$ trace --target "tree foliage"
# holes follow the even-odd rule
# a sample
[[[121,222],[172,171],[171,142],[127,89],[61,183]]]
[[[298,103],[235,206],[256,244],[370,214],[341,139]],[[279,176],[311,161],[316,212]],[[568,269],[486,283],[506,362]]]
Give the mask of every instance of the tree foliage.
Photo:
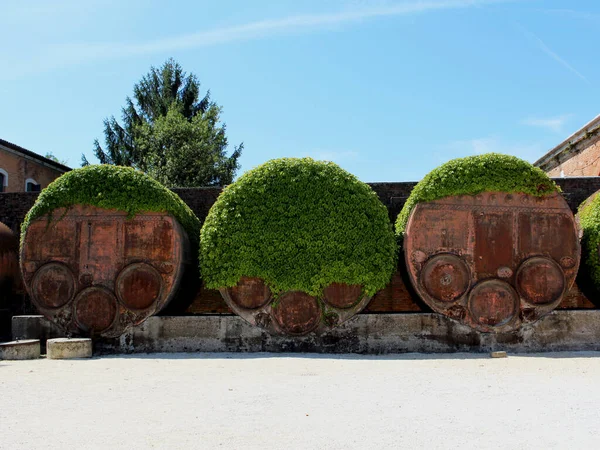
[[[49,159],[55,162],[63,165],[67,165],[67,161],[58,159],[52,152],[48,152],[44,155],[45,157],[45,158]]]
[[[122,120],[120,124],[113,116],[104,120],[105,145],[101,146],[97,139],[94,143],[94,154],[102,164],[129,166],[139,169],[158,179],[168,187],[181,186],[200,186],[221,185],[231,183],[239,166],[238,159],[243,148],[243,143],[236,147],[229,157],[226,152],[228,144],[225,125],[220,122],[221,107],[211,100],[209,91],[200,98],[200,83],[194,74],[186,74],[178,63],[171,58],[159,68],[153,67],[134,87],[133,99],[127,97],[125,106],[122,110]],[[82,166],[90,164],[82,154]]]
[[[581,258],[582,264],[582,273],[586,274],[593,282],[595,290],[600,292],[600,257],[598,249],[600,248],[600,196],[597,192],[589,199],[580,205],[578,211],[578,216],[582,234],[581,244],[582,250],[582,254]]]

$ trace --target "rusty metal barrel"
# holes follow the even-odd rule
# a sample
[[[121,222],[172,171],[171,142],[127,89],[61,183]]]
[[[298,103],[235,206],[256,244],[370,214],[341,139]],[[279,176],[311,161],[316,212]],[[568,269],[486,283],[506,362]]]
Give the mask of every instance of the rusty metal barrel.
[[[505,332],[517,329],[524,323],[532,322],[556,308],[574,282],[578,270],[581,252],[575,220],[569,207],[563,197],[557,193],[539,197],[522,193],[486,192],[476,195],[450,196],[416,205],[409,218],[404,239],[405,260],[411,282],[419,295],[432,309],[483,332]]]
[[[0,338],[5,337],[9,337],[10,333],[11,305],[11,301],[17,287],[20,283],[20,279],[18,259],[18,238],[7,226],[0,222]]]
[[[242,277],[235,287],[227,288],[221,288],[220,292],[228,305],[235,313],[253,325],[258,326],[274,334],[282,334],[296,336],[304,335],[313,332],[320,333],[338,325],[349,319],[362,310],[367,305],[371,298],[363,294],[362,286],[333,283],[325,288],[321,299],[300,291],[288,291],[274,297],[269,288],[261,278]]]
[[[18,239],[14,233],[4,224],[0,222],[0,292],[6,292],[8,283],[14,283],[19,276],[18,253]]]
[[[61,208],[54,210],[51,216],[42,216],[32,221],[25,232],[21,253],[21,269],[26,288],[33,302],[42,314],[68,332],[79,335],[99,335],[105,337],[117,337],[129,328],[139,324],[165,307],[176,293],[191,253],[187,234],[177,220],[169,213],[141,212],[130,218],[125,211],[99,208],[94,206],[77,205],[67,209]]]

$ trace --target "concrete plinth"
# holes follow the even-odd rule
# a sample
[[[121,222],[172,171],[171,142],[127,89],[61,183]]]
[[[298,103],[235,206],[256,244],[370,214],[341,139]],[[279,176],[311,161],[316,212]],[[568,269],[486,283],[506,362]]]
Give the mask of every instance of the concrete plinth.
[[[342,325],[319,336],[313,335],[297,337],[271,335],[233,315],[171,316],[154,316],[116,339],[94,339],[94,351],[98,354],[156,352],[305,352],[328,353],[356,353],[371,354],[417,352],[433,353],[440,352],[489,352],[503,351],[512,353],[562,351],[600,351],[600,310],[563,310],[554,312],[533,323],[508,333],[481,333],[442,315],[433,313],[393,314],[360,314]],[[15,316],[12,325],[22,320],[28,322],[34,319]],[[49,322],[50,332],[59,333],[58,329]]]
[[[41,343],[41,352],[46,354],[46,340],[54,338],[65,337],[65,333],[42,315],[24,315],[20,316],[12,316],[12,340],[39,339]]]
[[[73,339],[65,338],[58,338],[54,339],[47,340],[47,359],[65,359],[88,358],[92,357],[92,340],[88,338],[77,338]]]
[[[40,340],[30,339],[32,340],[13,341],[4,343],[0,343],[0,360],[25,360],[36,359],[40,357]]]

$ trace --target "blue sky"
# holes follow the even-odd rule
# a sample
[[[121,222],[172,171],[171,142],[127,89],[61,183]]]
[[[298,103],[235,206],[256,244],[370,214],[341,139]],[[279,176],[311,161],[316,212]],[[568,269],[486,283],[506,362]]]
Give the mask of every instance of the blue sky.
[[[306,156],[334,161],[364,181],[414,181],[450,158],[492,151],[513,154],[532,162],[600,113],[600,61],[597,48],[600,36],[600,1],[502,0],[238,0],[173,2],[140,0],[1,0],[3,38],[0,42],[0,137],[42,154],[50,151],[73,167],[79,166],[82,151],[90,157],[94,138],[103,139],[103,118],[119,113],[134,84],[153,66],[158,66],[172,56],[189,72],[194,72],[223,110],[222,119],[227,125],[230,146],[244,142],[240,173],[270,159],[287,156]]]

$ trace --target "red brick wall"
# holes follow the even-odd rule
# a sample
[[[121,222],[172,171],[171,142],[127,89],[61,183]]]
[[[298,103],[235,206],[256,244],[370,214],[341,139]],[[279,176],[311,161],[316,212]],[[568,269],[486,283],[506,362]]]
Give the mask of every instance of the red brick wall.
[[[569,159],[560,164],[556,167],[548,172],[549,176],[554,177],[561,177],[600,176],[600,139],[594,139],[587,142],[583,143],[581,148],[576,149],[577,153]]]
[[[8,173],[8,185],[5,192],[25,192],[25,184],[27,179],[32,179],[41,185],[42,189],[64,172],[48,167],[29,159],[24,158],[0,148],[0,168]]]

